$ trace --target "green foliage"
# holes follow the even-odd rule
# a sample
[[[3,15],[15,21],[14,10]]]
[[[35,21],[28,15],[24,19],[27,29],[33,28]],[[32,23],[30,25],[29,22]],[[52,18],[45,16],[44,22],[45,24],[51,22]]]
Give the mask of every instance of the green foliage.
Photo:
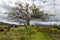
[[[15,28],[17,27],[12,27],[8,32],[6,28],[7,27],[9,26],[6,25],[1,26],[0,24],[0,40],[58,40],[60,37],[60,29],[57,28],[57,26],[53,27],[53,26],[48,27],[38,26],[24,26],[20,25],[22,26]],[[1,32],[1,29],[5,30]]]

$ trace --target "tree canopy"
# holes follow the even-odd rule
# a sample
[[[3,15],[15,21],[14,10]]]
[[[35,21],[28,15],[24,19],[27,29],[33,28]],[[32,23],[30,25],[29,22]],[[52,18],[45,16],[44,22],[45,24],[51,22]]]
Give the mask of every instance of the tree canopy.
[[[11,9],[11,11],[7,12],[5,13],[7,13],[9,18],[14,19],[18,19],[16,20],[21,19],[22,19],[27,21],[27,25],[29,25],[29,21],[33,19],[38,19],[45,20],[49,18],[48,14],[44,13],[44,9],[43,11],[39,10],[41,9],[37,7],[34,3],[31,5],[30,5],[26,3],[25,5],[18,3],[16,3],[17,7]]]

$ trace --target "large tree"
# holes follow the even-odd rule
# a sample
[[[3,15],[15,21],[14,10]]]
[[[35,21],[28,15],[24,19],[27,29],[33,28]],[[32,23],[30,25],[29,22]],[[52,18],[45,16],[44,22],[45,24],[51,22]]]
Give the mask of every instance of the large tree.
[[[11,11],[5,13],[7,13],[9,18],[14,19],[18,19],[16,20],[21,19],[26,20],[27,24],[28,25],[29,25],[29,21],[33,19],[37,19],[46,20],[48,18],[48,14],[44,13],[44,11],[41,11],[40,8],[39,8],[34,4],[30,5],[26,3],[25,5],[18,3],[16,3],[17,6],[11,9]]]

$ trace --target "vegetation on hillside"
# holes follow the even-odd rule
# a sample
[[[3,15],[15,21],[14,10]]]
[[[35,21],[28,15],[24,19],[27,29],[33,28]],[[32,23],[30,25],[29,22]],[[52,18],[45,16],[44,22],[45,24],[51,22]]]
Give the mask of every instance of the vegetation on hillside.
[[[26,26],[11,27],[11,28],[7,26],[0,26],[0,40],[59,40],[60,39],[60,29],[58,29],[57,27],[55,27],[54,26],[52,27],[51,25],[50,27],[43,27],[43,26],[28,26],[26,27]],[[10,29],[9,28],[10,28]],[[9,29],[9,30],[8,30]]]

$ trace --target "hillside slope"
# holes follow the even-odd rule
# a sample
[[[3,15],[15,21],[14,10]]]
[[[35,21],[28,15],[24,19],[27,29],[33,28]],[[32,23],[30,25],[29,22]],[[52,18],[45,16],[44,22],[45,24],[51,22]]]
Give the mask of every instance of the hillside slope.
[[[22,27],[18,27],[18,28],[13,27],[9,30],[11,31],[5,32],[6,30],[4,32],[0,32],[0,40],[54,40],[51,36],[43,32],[36,30],[35,27],[31,27],[31,25],[29,28],[28,26],[26,30],[26,26]]]

